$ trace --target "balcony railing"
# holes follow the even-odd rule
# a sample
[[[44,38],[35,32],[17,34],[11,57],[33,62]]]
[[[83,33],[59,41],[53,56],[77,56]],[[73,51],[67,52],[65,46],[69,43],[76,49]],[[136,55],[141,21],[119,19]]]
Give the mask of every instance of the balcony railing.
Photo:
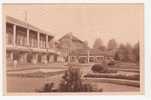
[[[37,48],[38,46],[38,41],[35,39],[30,39],[29,42],[29,46],[32,47]]]
[[[24,37],[20,36],[21,37],[17,36],[19,37],[16,37],[16,45],[21,46],[27,46],[27,41],[26,37]]]
[[[46,42],[44,41],[40,41],[39,46],[41,48],[46,48]]]

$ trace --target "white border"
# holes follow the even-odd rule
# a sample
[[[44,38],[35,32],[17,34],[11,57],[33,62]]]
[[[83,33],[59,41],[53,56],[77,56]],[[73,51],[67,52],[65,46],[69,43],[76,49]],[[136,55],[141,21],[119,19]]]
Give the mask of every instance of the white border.
[[[151,99],[151,19],[148,18],[151,18],[151,1],[149,0],[145,0],[145,4],[144,6],[145,10],[145,29],[144,27],[145,33],[145,49],[144,47],[145,51],[145,96],[108,96],[110,95],[105,96],[101,95],[101,97],[99,96],[87,96],[86,100],[87,99],[103,99],[107,100],[111,99],[114,100],[112,99],[122,100],[120,99],[127,100],[131,99],[134,100],[147,99]],[[53,3],[51,2],[56,3],[84,3],[82,2],[87,3],[143,3],[144,1],[144,0],[69,0],[35,0],[4,0],[0,2],[7,3]],[[1,82],[0,91],[1,95],[3,94],[2,77],[3,77],[2,73],[3,63],[2,64],[3,60],[1,55],[0,57],[0,62],[1,60],[0,67],[0,78]],[[2,35],[1,33],[0,35],[0,53],[2,56],[3,52],[2,53],[3,46]],[[80,99],[84,99],[83,97],[75,96],[69,96],[68,95],[68,99],[76,99],[74,100]],[[0,32],[2,33],[2,20],[0,20]],[[67,97],[67,96],[56,96],[58,97],[57,99],[66,99],[64,98],[63,97]],[[43,99],[47,99],[49,98],[45,97],[38,97],[37,100]],[[0,6],[0,13],[3,13],[2,12],[2,6]],[[51,98],[48,99],[56,99],[57,98],[51,97]],[[0,19],[2,19],[2,15],[0,14]],[[24,99],[22,98],[17,98],[20,99]],[[28,98],[23,98],[26,99]],[[10,99],[12,99],[11,97]]]
[[[144,0],[3,0],[4,3],[22,3],[20,2],[25,3],[144,3]]]
[[[144,11],[145,9],[145,18],[144,16],[145,20],[144,26],[145,34],[145,40],[144,38],[145,42],[144,40],[145,44],[145,49],[144,47],[145,51],[144,49],[145,53],[145,94],[147,97],[151,97],[151,1],[149,0],[144,0],[146,1],[144,7],[145,5],[144,9],[145,7]]]

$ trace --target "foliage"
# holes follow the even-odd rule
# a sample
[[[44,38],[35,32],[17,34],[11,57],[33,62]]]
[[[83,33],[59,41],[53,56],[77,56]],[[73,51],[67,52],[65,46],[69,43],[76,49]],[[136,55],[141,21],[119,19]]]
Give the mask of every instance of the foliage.
[[[89,84],[83,84],[81,78],[80,70],[76,68],[69,68],[68,71],[66,71],[62,78],[64,79],[61,81],[60,87],[59,85],[59,90],[62,92],[88,92],[93,91],[92,86]]]
[[[110,39],[112,40],[109,40],[108,45],[108,50],[112,50],[117,48],[117,44],[115,40],[114,39]]]
[[[138,63],[139,61],[139,42],[137,43],[132,47],[128,42],[126,45],[123,44],[122,43],[116,51],[114,57],[115,60],[118,60],[126,62],[134,62]]]
[[[98,73],[116,73],[118,71],[114,70],[109,70],[107,65],[103,64],[94,64],[91,69],[93,72]]]
[[[54,84],[55,83],[46,83],[43,88],[42,90],[38,90],[38,92],[55,92],[55,90],[53,90]]]
[[[115,65],[116,64],[115,61],[114,62],[113,60],[109,62],[108,65],[111,66]]]
[[[62,75],[62,79],[60,83],[58,88],[56,89],[52,88],[54,87],[54,83],[48,83],[44,85],[44,87],[38,92],[101,92],[104,90],[100,89],[94,89],[92,85],[87,83],[82,83],[81,76],[81,74],[79,68],[71,68],[73,67],[70,68],[66,71],[65,72],[63,76]]]
[[[93,72],[97,72],[102,73],[106,72],[107,70],[106,66],[100,64],[97,64],[93,65],[91,69]]]
[[[134,60],[138,63],[140,59],[139,54],[139,42],[135,44],[133,48],[133,51],[132,51],[134,55]]]
[[[120,60],[119,52],[115,52],[114,60],[115,59],[116,60]]]
[[[102,41],[101,38],[97,38],[99,39],[96,39],[93,45],[94,50],[95,49],[98,49],[104,51],[106,50],[106,47],[104,46]]]

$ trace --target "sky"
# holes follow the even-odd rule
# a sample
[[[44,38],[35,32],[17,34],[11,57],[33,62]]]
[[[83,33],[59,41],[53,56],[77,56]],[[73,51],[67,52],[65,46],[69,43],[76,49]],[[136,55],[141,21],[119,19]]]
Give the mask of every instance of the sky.
[[[45,5],[47,4],[40,5],[36,5],[32,4],[24,5],[19,4],[15,5],[10,4],[12,5],[5,4],[3,7],[4,13],[4,15],[10,16],[19,19],[23,21],[25,21],[25,12],[27,12],[27,22],[43,30],[47,31],[51,34],[54,35],[56,40],[57,40],[67,33],[71,32],[80,39],[84,41],[88,41],[89,46],[92,47],[94,42],[97,38],[101,38],[105,46],[108,42],[112,38],[116,40],[118,44],[124,43],[123,44],[129,43],[133,45],[140,40],[140,36],[145,33],[144,32],[144,6],[140,4],[134,5],[103,5],[72,5]]]

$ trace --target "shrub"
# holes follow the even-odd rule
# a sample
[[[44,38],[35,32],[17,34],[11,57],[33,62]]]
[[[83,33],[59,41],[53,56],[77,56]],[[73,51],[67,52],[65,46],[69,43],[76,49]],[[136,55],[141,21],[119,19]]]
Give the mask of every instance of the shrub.
[[[52,83],[47,83],[43,86],[45,87],[42,87],[42,89],[38,90],[35,91],[42,92],[57,92],[55,91],[57,90],[53,89],[54,85],[53,81]]]
[[[113,61],[111,61],[107,64],[110,66],[114,66],[115,64],[115,62]]]
[[[49,83],[51,84],[47,83],[46,83],[44,87],[44,92],[51,92],[54,85],[54,83]]]
[[[80,71],[80,69],[76,68],[72,68],[72,67],[70,68],[66,71],[65,72],[63,76],[62,75],[62,79],[60,83],[58,88],[57,89],[53,89],[54,83],[50,83],[49,85],[49,83],[45,84],[43,88],[39,91],[37,92],[101,92],[104,90],[102,89],[94,89],[92,85],[87,83],[82,83]]]
[[[94,64],[91,69],[93,72],[98,73],[116,73],[118,71],[114,70],[109,70],[107,65],[105,64]]]
[[[91,69],[93,72],[98,73],[117,73],[117,70],[112,70],[107,68],[109,67],[105,64],[94,64]]]
[[[92,86],[89,84],[83,84],[81,78],[80,69],[74,68],[69,68],[68,71],[66,71],[62,78],[63,78],[63,79],[60,84],[59,87],[59,91],[62,92],[88,92],[93,91]]]

